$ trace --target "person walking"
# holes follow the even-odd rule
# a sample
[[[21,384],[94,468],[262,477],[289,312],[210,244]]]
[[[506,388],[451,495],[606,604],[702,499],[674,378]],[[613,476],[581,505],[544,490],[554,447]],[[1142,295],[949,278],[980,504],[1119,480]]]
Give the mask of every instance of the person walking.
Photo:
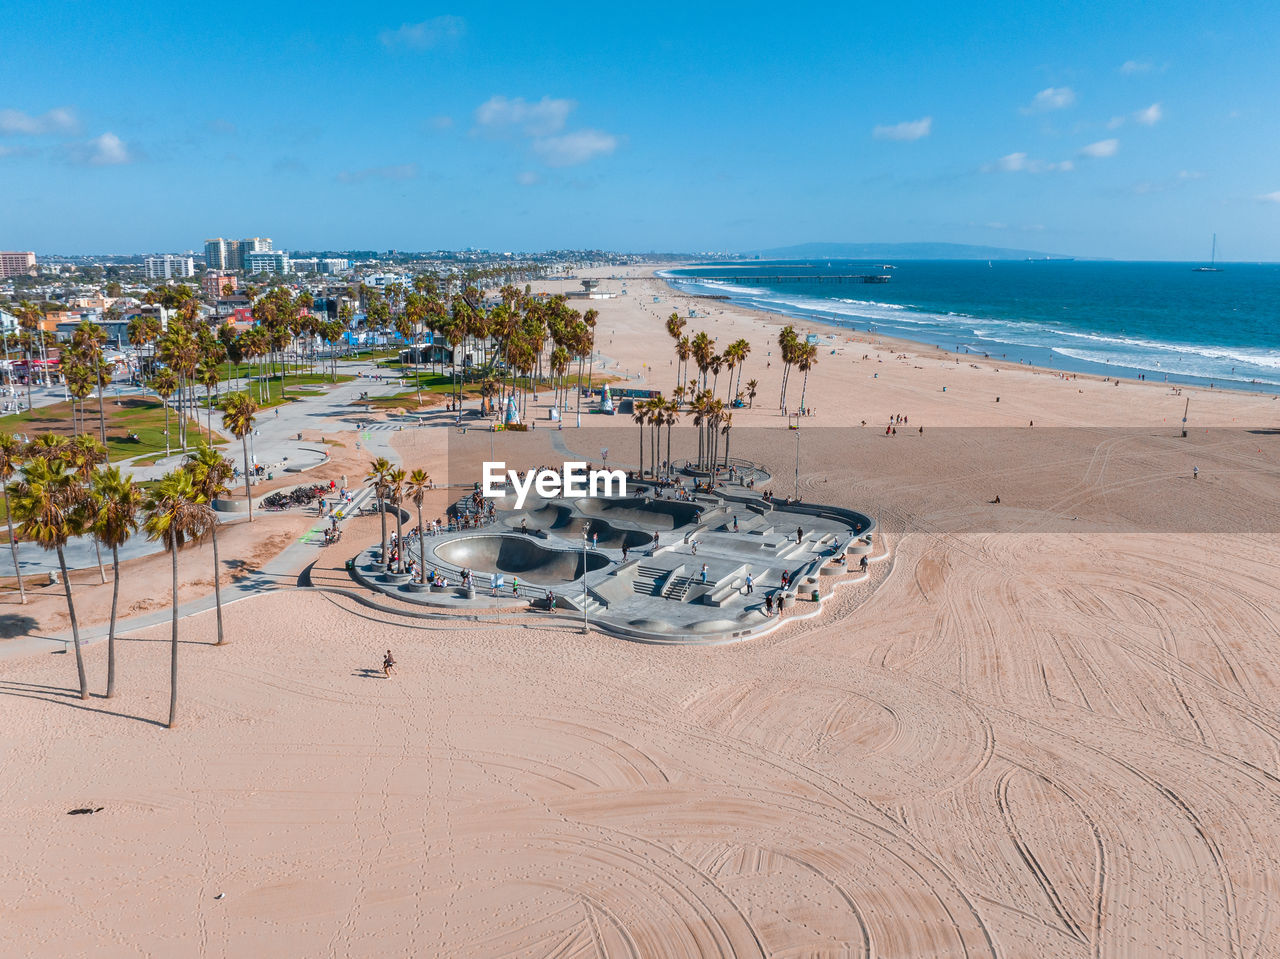
[[[801,543],[803,539],[803,529],[800,527],[798,527],[796,533],[797,544]]]
[[[707,580],[708,570],[708,566],[705,562],[701,566],[701,583],[706,584]]]
[[[384,677],[390,678],[389,677],[396,663],[390,650],[388,649],[385,654],[383,662],[383,667]]]
[[[745,580],[746,592],[747,596],[753,593],[754,586],[752,574],[748,573]]]

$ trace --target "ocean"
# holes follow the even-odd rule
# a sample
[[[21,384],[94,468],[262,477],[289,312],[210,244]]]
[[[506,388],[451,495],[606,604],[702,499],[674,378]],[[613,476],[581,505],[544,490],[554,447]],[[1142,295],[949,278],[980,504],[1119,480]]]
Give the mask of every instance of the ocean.
[[[1217,272],[1197,272],[1187,263],[1084,261],[888,261],[816,260],[722,264],[668,271],[683,292],[723,296],[743,306],[906,339],[959,352],[1077,372],[1280,393],[1280,265],[1227,263]],[[767,275],[825,275],[879,273],[883,263],[893,263],[889,284],[766,282]],[[731,282],[691,280],[699,274],[734,277]]]

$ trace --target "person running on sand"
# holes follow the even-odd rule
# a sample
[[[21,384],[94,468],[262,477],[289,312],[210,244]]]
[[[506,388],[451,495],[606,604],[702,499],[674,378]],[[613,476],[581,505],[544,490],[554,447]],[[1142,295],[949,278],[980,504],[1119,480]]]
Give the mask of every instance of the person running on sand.
[[[383,661],[383,667],[384,677],[389,677],[396,663],[390,650],[387,650]]]

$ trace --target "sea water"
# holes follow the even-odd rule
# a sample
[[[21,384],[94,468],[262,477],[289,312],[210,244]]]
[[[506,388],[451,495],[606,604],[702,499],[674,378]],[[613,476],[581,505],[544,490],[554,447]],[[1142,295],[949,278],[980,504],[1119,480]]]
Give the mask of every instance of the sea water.
[[[1220,272],[1198,272],[1188,263],[1088,261],[896,261],[892,270],[882,270],[883,261],[822,260],[718,264],[670,271],[669,276],[730,275],[733,281],[679,282],[685,292],[724,296],[740,305],[909,340],[998,360],[1094,374],[1280,392],[1280,264],[1223,264]],[[888,284],[769,282],[768,275],[827,276],[883,272],[892,275]]]

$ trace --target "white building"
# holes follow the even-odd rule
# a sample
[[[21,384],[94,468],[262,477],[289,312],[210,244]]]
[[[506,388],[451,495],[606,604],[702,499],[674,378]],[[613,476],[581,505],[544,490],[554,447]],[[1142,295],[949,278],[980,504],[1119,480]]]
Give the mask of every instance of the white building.
[[[245,252],[244,257],[245,264],[244,268],[246,273],[251,274],[263,273],[272,274],[287,274],[292,272],[291,261],[285,251],[268,251]]]
[[[144,263],[147,279],[170,279],[176,277],[193,277],[195,272],[194,259],[191,253],[178,255],[168,254],[145,257]]]

